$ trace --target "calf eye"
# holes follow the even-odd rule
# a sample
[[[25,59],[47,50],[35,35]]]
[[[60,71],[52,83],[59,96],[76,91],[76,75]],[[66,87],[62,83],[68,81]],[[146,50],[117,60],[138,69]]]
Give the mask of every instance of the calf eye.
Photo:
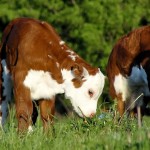
[[[91,98],[93,97],[94,93],[92,90],[88,90],[88,93]]]

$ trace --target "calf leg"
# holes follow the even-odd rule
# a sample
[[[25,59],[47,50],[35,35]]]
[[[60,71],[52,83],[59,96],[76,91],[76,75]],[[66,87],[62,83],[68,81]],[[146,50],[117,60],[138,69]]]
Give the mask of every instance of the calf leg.
[[[18,130],[19,132],[23,132],[27,130],[27,129],[31,130],[32,120],[31,116],[32,116],[33,109],[33,105],[31,100],[29,96],[29,91],[24,89],[24,90],[20,92],[22,93],[20,93],[16,91],[15,92],[16,107],[16,111],[18,122]]]
[[[30,90],[23,85],[23,72],[19,71],[15,74],[14,79],[14,91],[15,99],[16,109],[16,113],[18,121],[18,130],[19,132],[23,132],[27,131],[27,128],[30,132],[32,129],[31,130],[32,120],[33,106],[32,101],[30,95]]]
[[[119,112],[120,117],[122,117],[125,111],[125,104],[123,100],[121,95],[119,94],[117,97],[118,102],[117,103],[117,108]]]
[[[53,118],[55,111],[55,98],[52,99],[48,100],[44,100],[44,99],[39,101],[41,102],[39,103],[40,107],[40,112],[43,124],[44,130],[46,133],[53,122]]]

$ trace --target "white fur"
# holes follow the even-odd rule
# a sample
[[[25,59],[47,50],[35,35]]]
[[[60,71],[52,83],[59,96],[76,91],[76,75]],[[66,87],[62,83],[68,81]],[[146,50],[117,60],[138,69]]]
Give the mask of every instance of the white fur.
[[[76,60],[76,56],[74,55],[68,55],[68,57],[70,57],[74,62]]]
[[[50,99],[54,96],[56,95],[54,94],[63,93],[64,91],[62,85],[57,83],[55,80],[53,80],[49,72],[40,71],[36,71],[31,69],[30,71],[29,69],[27,76],[26,76],[24,81],[24,85],[30,89],[31,94],[31,98],[34,100],[38,100],[42,98],[49,99]]]
[[[70,50],[67,50],[65,51],[71,54],[67,56],[70,57],[74,62],[76,60],[77,56],[74,52]]]
[[[61,42],[58,44],[63,45],[66,43],[64,41],[59,41]]]
[[[73,106],[75,111],[77,112],[79,116],[83,117],[83,115],[84,113],[84,116],[89,117],[92,113],[96,113],[97,104],[98,100],[99,97],[102,92],[104,85],[104,75],[99,71],[96,75],[92,76],[88,74],[87,70],[84,67],[84,79],[86,80],[80,88],[75,88],[73,84],[73,82],[70,82],[74,77],[72,73],[70,71],[63,69],[62,72],[63,75],[65,80],[64,84],[65,90],[65,94],[66,98],[69,98]],[[88,91],[89,89],[93,91],[94,91],[94,96],[91,98],[88,93]]]
[[[31,125],[28,127],[28,132],[29,134],[33,132],[33,129]]]
[[[116,76],[115,75],[114,83],[114,87],[117,94],[122,93],[122,96],[124,102],[128,96],[130,91],[128,83],[128,79],[127,79],[123,76],[120,74]]]
[[[97,103],[99,97],[102,92],[104,85],[104,78],[103,74],[99,71],[96,75],[92,76],[88,74],[88,72],[84,67],[84,78],[85,82],[83,84],[80,88],[75,88],[73,84],[72,80],[74,76],[70,70],[67,70],[63,69],[62,72],[64,83],[60,84],[59,84],[54,80],[51,77],[50,73],[49,72],[30,70],[28,73],[24,81],[24,85],[30,89],[32,99],[37,100],[43,98],[50,99],[56,94],[65,92],[65,96],[70,99],[75,111],[82,117],[84,117],[83,116],[80,110],[81,109],[84,115],[88,117],[93,113],[96,113]],[[91,98],[88,93],[88,89],[94,91],[94,96]]]
[[[69,54],[74,55],[75,53],[74,52],[70,50],[66,50],[66,52],[71,53]]]
[[[127,77],[125,77],[120,74],[116,76],[115,75],[114,86],[115,90],[117,94],[122,93],[123,102],[124,101],[125,101],[130,98],[131,94],[136,90],[140,88],[140,91],[144,91],[143,92],[145,96],[149,96],[150,94],[150,92],[148,86],[147,76],[145,71],[142,67],[142,65],[139,69],[137,66],[134,66],[132,69],[131,74],[130,76],[126,78]]]

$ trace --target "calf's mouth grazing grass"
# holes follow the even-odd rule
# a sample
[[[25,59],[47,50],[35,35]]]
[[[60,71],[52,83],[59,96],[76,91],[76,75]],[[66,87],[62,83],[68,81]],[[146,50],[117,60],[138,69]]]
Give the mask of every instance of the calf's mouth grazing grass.
[[[56,150],[98,150],[104,149],[109,150],[124,150],[129,149],[133,150],[140,149],[146,150],[150,149],[150,117],[143,117],[143,126],[139,129],[137,124],[137,120],[133,118],[128,118],[127,119],[125,115],[119,125],[115,115],[115,110],[112,109],[108,112],[103,112],[99,111],[96,116],[92,119],[86,119],[85,123],[85,118],[81,119],[73,114],[70,116],[63,117],[61,118],[56,116],[54,120],[54,126],[49,130],[51,130],[46,136],[43,132],[42,124],[40,118],[38,117],[36,124],[33,128],[34,131],[21,137],[17,133],[17,124],[15,116],[14,110],[11,112],[7,122],[4,128],[4,131],[0,130],[0,149],[7,150],[11,149],[12,150],[47,150],[51,149]]]

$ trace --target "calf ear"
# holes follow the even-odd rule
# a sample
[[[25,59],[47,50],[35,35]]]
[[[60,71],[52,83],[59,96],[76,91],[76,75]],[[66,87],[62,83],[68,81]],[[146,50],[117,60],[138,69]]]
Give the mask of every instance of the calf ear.
[[[71,67],[72,74],[73,74],[75,78],[81,79],[88,75],[88,71],[83,67],[81,65],[75,64]]]
[[[74,77],[77,78],[82,78],[83,72],[83,67],[77,64],[75,64],[71,67],[71,71]]]

